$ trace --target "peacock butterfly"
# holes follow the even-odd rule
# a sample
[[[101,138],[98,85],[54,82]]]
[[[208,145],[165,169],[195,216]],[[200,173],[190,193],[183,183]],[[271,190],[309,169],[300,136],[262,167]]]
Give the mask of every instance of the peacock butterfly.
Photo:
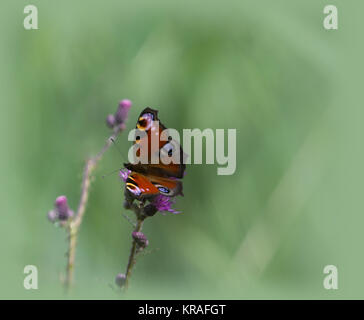
[[[166,133],[168,134],[168,130],[159,120],[158,115],[158,111],[150,108],[146,108],[141,112],[136,125],[137,132],[144,134],[135,135],[134,145],[137,149],[136,154],[138,157],[142,154],[147,154],[147,161],[135,163],[125,163],[124,165],[129,171],[126,181],[126,190],[129,196],[135,199],[143,201],[159,195],[170,197],[174,197],[178,195],[183,195],[182,190],[182,183],[180,180],[184,177],[185,166],[184,161],[186,157],[179,143],[169,136],[167,140],[162,140],[161,136]],[[156,156],[158,161],[152,161],[152,156]],[[173,157],[179,161],[167,161]],[[153,139],[158,142],[153,144]]]

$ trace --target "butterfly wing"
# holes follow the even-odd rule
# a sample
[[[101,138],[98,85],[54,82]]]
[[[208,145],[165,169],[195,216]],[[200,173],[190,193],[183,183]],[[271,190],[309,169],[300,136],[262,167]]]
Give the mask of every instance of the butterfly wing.
[[[132,194],[134,198],[139,199],[149,198],[161,194],[170,197],[182,195],[182,185],[181,181],[175,179],[158,177],[156,176],[148,176],[141,174],[137,172],[131,172],[128,177],[126,181],[126,189]]]
[[[148,148],[148,159],[150,163],[151,155],[157,153],[162,146],[168,142],[159,140],[162,133],[166,128],[160,121],[158,117],[158,111],[150,108],[145,108],[141,113],[139,117],[135,128],[141,131],[147,133],[141,137],[136,137],[135,143],[139,144],[140,147],[136,155],[139,156],[143,148]],[[155,141],[159,141],[159,144],[155,146],[152,143],[152,139],[155,139]],[[155,121],[158,121],[158,127],[155,122]]]
[[[146,164],[141,163],[133,164],[129,163],[124,165],[127,169],[138,172],[145,175],[148,174],[156,176],[167,177],[183,178],[185,167],[184,161],[186,157],[180,145],[177,141],[173,140],[164,141],[160,139],[162,133],[166,128],[159,120],[158,115],[158,111],[150,108],[146,108],[141,113],[138,119],[136,127],[139,131],[147,133],[140,136],[137,135],[134,143],[138,144],[139,148],[136,152],[136,156],[140,157],[143,152],[148,156]],[[159,159],[159,163],[152,163],[152,154]],[[159,142],[156,145],[152,144],[152,139]],[[167,161],[172,158],[177,159],[180,161]],[[158,121],[158,127],[156,124],[154,121]]]

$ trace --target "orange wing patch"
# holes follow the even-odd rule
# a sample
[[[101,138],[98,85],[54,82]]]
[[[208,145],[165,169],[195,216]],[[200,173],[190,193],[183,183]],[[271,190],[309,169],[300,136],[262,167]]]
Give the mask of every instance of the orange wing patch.
[[[128,177],[126,181],[126,187],[132,194],[138,198],[157,195],[162,194],[166,196],[176,196],[182,193],[182,183],[177,180],[152,176],[146,176],[136,172],[132,172]]]

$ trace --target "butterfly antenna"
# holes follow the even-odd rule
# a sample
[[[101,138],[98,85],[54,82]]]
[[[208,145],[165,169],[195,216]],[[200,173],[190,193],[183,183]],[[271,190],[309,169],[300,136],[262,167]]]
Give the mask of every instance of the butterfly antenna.
[[[118,147],[114,139],[115,138],[110,138],[110,139],[117,151],[118,151],[124,162],[126,162],[125,159],[125,158],[121,151]]]
[[[114,171],[107,173],[109,174],[102,175],[102,177],[103,179],[121,170],[121,168],[120,169],[112,170]]]

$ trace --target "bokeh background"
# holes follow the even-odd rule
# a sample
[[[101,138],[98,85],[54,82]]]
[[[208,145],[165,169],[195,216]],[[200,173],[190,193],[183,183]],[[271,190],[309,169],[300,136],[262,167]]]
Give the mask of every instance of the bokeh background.
[[[195,299],[310,298],[314,299],[363,298],[364,275],[363,230],[363,64],[363,21],[364,5],[362,1],[285,0],[217,1],[41,1],[3,0],[0,4],[0,50],[1,144],[0,297],[27,299],[97,298],[106,299]],[[233,176],[217,176],[217,165],[189,165],[184,182],[185,197],[178,200],[176,207],[184,212],[179,215],[158,215],[146,221],[144,230],[150,241],[151,253],[140,257],[133,275],[130,291],[126,296],[110,288],[116,274],[125,270],[131,239],[131,227],[124,217],[122,185],[116,174],[102,180],[102,175],[120,167],[122,160],[116,149],[109,149],[95,173],[89,203],[78,241],[74,290],[66,297],[59,280],[65,266],[66,235],[47,221],[46,215],[58,195],[66,194],[72,208],[77,208],[84,159],[99,150],[110,133],[104,122],[106,115],[115,111],[119,100],[126,98],[133,100],[127,129],[134,128],[138,113],[147,106],[159,109],[161,120],[170,128],[237,128],[237,170]],[[328,31],[323,28],[323,7],[328,4],[337,4],[339,12],[339,31]],[[28,264],[37,265],[39,273],[39,289],[27,291],[23,288],[23,267]],[[336,265],[339,272],[339,289],[328,291],[323,288],[323,267],[330,264]],[[39,30],[27,31],[23,28],[24,8],[28,3],[38,6]],[[118,147],[126,154],[130,145],[125,133],[117,140]]]

